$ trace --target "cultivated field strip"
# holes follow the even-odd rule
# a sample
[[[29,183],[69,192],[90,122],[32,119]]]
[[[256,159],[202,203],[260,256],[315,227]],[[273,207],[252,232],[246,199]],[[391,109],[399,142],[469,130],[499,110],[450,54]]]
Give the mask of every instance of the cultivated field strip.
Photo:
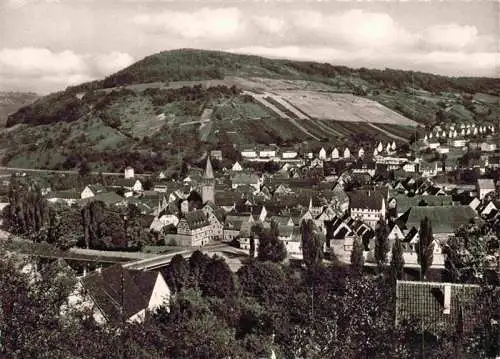
[[[274,95],[274,94],[267,93],[266,95],[271,98],[285,108],[290,112],[297,118],[301,120],[311,119],[309,118],[311,117],[307,116],[304,112],[298,110],[288,102],[283,99],[282,97]]]
[[[291,104],[291,108],[295,108],[313,118],[350,122],[359,122],[382,123],[412,126],[416,126],[419,124],[405,117],[375,101],[349,94],[331,93],[322,93],[307,91],[275,91],[276,96],[282,97],[283,101]]]
[[[252,92],[245,91],[245,93],[250,95],[257,101],[267,108],[268,108],[274,112],[279,116],[288,120],[294,125],[306,134],[316,140],[320,141],[320,138],[312,134],[308,131],[294,119],[289,116],[279,109],[273,104],[268,101],[265,100],[265,95],[256,94]]]

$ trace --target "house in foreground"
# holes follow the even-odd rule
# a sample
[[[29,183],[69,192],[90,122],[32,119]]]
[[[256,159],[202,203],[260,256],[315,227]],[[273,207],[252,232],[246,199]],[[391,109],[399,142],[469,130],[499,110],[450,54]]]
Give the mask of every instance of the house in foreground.
[[[479,319],[478,315],[477,296],[480,290],[480,286],[463,284],[435,282],[403,281],[398,280],[396,286],[396,324],[402,323],[406,320],[417,320],[429,333],[439,334],[442,329],[449,328],[456,329],[459,327],[462,332],[469,333],[473,330]]]
[[[153,312],[161,306],[169,302],[171,292],[161,272],[124,269],[119,263],[103,270],[97,271],[79,279],[73,292],[69,297],[67,303],[62,309],[63,313],[71,308],[87,310],[98,324],[119,324],[123,322],[133,323],[131,322],[143,323],[147,318],[148,312]]]

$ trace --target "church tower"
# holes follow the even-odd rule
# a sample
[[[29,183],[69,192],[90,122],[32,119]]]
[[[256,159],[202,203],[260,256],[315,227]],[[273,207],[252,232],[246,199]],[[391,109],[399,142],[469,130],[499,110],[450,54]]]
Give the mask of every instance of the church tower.
[[[209,201],[215,204],[215,185],[213,169],[211,164],[210,157],[207,158],[205,173],[203,177],[202,192],[202,200],[204,204]]]

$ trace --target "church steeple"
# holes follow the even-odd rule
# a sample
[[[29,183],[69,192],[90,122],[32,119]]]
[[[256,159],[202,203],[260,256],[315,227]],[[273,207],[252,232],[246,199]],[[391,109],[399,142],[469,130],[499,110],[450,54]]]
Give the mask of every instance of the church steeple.
[[[209,155],[207,159],[206,166],[204,176],[205,179],[214,179],[214,177],[212,165],[210,159]]]
[[[202,193],[202,199],[203,203],[211,202],[215,204],[215,190],[214,175],[212,166],[209,155],[207,159],[205,171],[203,178]]]

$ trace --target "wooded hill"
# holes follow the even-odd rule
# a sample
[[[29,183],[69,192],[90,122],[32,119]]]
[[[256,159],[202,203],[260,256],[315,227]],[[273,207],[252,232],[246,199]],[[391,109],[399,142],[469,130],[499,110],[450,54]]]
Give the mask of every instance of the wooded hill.
[[[151,55],[104,79],[79,85],[44,97],[9,116],[5,129],[0,135],[0,149],[4,155],[3,165],[40,168],[73,168],[85,159],[95,170],[120,170],[126,165],[132,165],[140,170],[151,171],[170,166],[179,167],[183,162],[198,160],[204,151],[225,145],[229,153],[233,143],[238,147],[274,143],[285,147],[306,143],[314,147],[330,147],[359,142],[361,136],[365,142],[410,140],[420,130],[406,127],[408,121],[429,127],[438,122],[469,122],[496,123],[500,115],[499,104],[500,80],[488,78],[453,78],[412,71],[357,69],[318,63],[282,60],[212,51],[181,49]],[[325,107],[326,119],[305,112],[306,119],[298,117],[305,110],[285,97],[285,92],[301,91],[305,99],[324,96],[324,106],[346,102],[378,103],[391,121],[374,126],[370,122],[373,106],[360,112],[364,120],[360,122],[348,122],[332,107]],[[276,97],[257,101],[256,96],[272,92]],[[350,98],[339,100],[326,97],[341,93]],[[236,152],[227,154],[232,159],[238,157]],[[398,123],[400,115],[407,118]]]

